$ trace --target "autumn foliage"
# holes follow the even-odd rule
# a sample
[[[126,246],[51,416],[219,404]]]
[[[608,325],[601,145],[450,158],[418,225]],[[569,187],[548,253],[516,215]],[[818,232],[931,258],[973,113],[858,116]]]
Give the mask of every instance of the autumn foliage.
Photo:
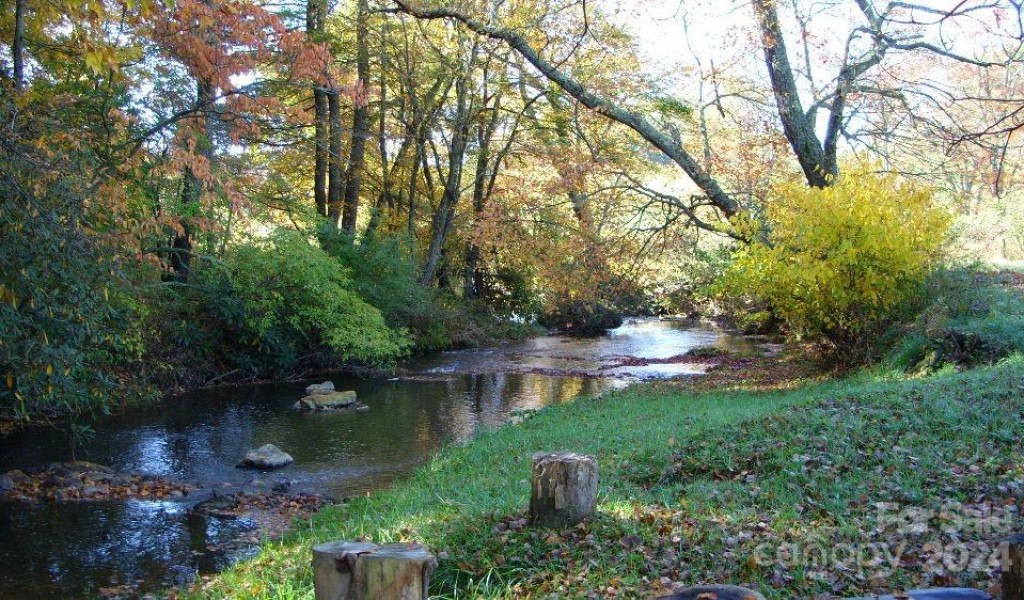
[[[777,187],[767,208],[765,232],[752,223],[745,224],[746,234],[757,241],[740,248],[719,289],[725,296],[753,298],[767,303],[794,333],[810,339],[824,340],[841,348],[852,349],[912,305],[930,271],[940,263],[950,221],[948,213],[936,205],[929,189],[862,166],[845,172],[830,188],[813,188],[788,182]]]

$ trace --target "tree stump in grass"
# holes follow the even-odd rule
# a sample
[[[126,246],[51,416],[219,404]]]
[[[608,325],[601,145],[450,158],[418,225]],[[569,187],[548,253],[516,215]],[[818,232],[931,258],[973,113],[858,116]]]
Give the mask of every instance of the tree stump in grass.
[[[554,527],[576,524],[595,512],[598,487],[598,473],[596,461],[593,457],[575,453],[538,453],[533,455],[532,485],[530,505],[530,521],[536,525]]]
[[[709,585],[685,588],[668,595],[662,596],[660,600],[765,600],[761,594],[745,588],[728,585]]]
[[[315,600],[426,600],[430,574],[436,564],[434,556],[424,548],[411,544],[392,544],[381,546],[367,542],[339,541],[314,546],[313,553]]]
[[[1002,554],[1001,566],[1002,574],[1002,600],[1024,600],[1024,534],[1018,534],[1003,540],[1004,548]]]
[[[381,547],[374,551],[360,555],[356,565],[353,588],[355,594],[350,597],[354,600],[427,600],[430,575],[436,565],[435,557],[424,548],[410,544],[390,544]]]
[[[352,585],[352,572],[359,555],[376,550],[378,546],[370,542],[335,541],[313,546],[313,563],[315,600],[344,600],[351,597],[350,592]]]

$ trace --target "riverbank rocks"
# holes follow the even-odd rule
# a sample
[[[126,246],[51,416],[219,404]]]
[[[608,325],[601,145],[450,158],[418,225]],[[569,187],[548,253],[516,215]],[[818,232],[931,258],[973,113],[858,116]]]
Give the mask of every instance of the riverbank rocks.
[[[239,468],[266,469],[274,469],[283,467],[293,462],[294,459],[288,454],[272,444],[267,444],[256,449],[249,451],[237,466]]]
[[[335,386],[333,382],[329,381],[310,385],[305,388],[305,394],[309,396],[321,394],[328,394],[335,391]]]
[[[336,410],[350,408],[360,408],[365,405],[359,404],[355,391],[333,391],[308,395],[297,402],[294,406],[295,409],[305,411]]]

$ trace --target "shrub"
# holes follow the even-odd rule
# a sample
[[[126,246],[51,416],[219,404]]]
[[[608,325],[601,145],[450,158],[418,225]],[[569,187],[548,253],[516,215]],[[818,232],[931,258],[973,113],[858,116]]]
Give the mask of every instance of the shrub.
[[[417,280],[418,265],[408,250],[406,240],[401,237],[379,237],[365,238],[358,244],[352,243],[351,238],[342,231],[330,227],[319,234],[324,250],[343,264],[347,269],[352,282],[352,288],[367,302],[380,310],[391,325],[397,327],[407,327],[411,316],[415,315],[431,303],[430,290],[420,285]]]
[[[352,288],[367,302],[380,310],[391,327],[407,331],[416,351],[433,351],[459,347],[473,347],[495,343],[499,340],[521,338],[528,334],[528,328],[512,319],[506,309],[526,304],[515,304],[525,297],[523,290],[513,288],[502,291],[508,295],[498,302],[489,296],[486,300],[472,300],[455,297],[445,290],[426,287],[419,283],[420,266],[408,249],[408,240],[402,236],[379,237],[365,237],[356,245],[348,235],[329,227],[318,235],[326,251],[346,266],[352,280]]]
[[[0,417],[26,421],[35,417],[106,410],[114,401],[136,396],[134,374],[121,366],[140,357],[138,332],[133,326],[138,320],[140,307],[132,299],[130,286],[105,234],[112,219],[90,188],[95,182],[83,174],[83,166],[97,159],[85,148],[68,150],[5,134],[0,141],[0,283]],[[47,124],[30,120],[28,125],[21,123],[21,134]],[[12,113],[2,110],[3,120],[13,119]],[[20,130],[11,124],[9,131]]]
[[[751,226],[745,231],[757,240],[740,248],[719,289],[724,295],[764,300],[796,336],[824,341],[843,349],[859,349],[868,336],[879,331],[913,305],[928,275],[938,265],[950,222],[948,214],[934,204],[930,191],[891,175],[874,173],[863,167],[845,173],[830,188],[818,189],[791,183],[778,187],[766,211],[765,231],[757,234]]]
[[[1010,272],[983,272],[977,266],[940,269],[927,282],[925,296],[927,305],[913,322],[890,333],[889,337],[894,340],[886,361],[889,365],[905,370],[927,374],[945,365],[968,366],[992,362],[1018,352],[1024,352],[1024,295],[1021,290],[1024,277]]]
[[[332,359],[380,364],[390,362],[408,351],[409,341],[404,331],[391,329],[378,309],[365,302],[354,290],[349,271],[332,257],[298,233],[280,230],[263,243],[247,244],[232,250],[225,259],[226,270],[207,269],[205,275],[212,311],[234,331],[239,342],[253,350],[261,364],[254,366],[279,372],[291,367],[305,354],[327,349]]]

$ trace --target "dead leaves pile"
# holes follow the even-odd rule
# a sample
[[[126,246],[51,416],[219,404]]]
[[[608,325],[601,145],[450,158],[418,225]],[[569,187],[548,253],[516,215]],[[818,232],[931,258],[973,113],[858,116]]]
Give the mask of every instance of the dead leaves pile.
[[[117,473],[105,466],[80,461],[67,463],[55,463],[40,471],[29,475],[17,470],[8,472],[3,476],[9,481],[10,488],[5,495],[8,500],[28,502],[43,501],[84,501],[146,499],[151,500],[182,499],[196,488],[190,485],[147,475]]]
[[[259,535],[274,538],[279,537],[291,529],[296,520],[307,520],[326,505],[327,501],[321,496],[309,494],[253,493],[238,492],[227,496],[223,496],[198,504],[194,510],[198,512],[220,517],[237,518],[247,517],[257,522]]]

